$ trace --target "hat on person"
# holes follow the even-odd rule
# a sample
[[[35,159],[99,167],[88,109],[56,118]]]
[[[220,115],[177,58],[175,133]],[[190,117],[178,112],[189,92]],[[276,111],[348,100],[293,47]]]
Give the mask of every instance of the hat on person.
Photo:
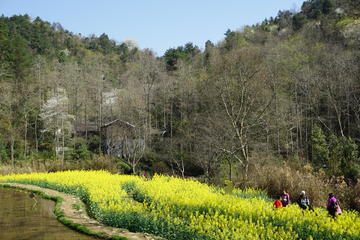
[[[305,191],[301,191],[300,195],[306,194],[305,193]]]

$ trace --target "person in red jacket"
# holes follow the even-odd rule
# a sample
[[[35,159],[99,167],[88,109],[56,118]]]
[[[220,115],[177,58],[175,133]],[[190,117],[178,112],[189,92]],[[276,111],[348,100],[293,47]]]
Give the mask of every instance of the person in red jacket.
[[[281,201],[281,197],[280,195],[276,201],[275,201],[273,205],[276,209],[280,209],[282,205]]]

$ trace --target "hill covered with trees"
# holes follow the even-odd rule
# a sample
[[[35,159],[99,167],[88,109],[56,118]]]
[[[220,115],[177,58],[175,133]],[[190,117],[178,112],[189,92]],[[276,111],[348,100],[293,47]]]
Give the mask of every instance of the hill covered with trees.
[[[149,171],[181,175],[204,175],[209,182],[227,178],[246,181],[263,167],[284,162],[292,168],[302,171],[304,166],[314,172],[322,172],[327,176],[343,176],[354,180],[359,176],[360,106],[359,50],[360,46],[360,3],[356,0],[312,0],[303,2],[300,13],[288,10],[279,11],[278,15],[252,26],[246,26],[239,30],[226,30],[224,39],[215,44],[207,40],[204,52],[190,42],[176,48],[168,49],[163,56],[156,56],[151,49],[139,49],[134,41],[119,43],[106,35],[86,37],[63,29],[60,23],[49,23],[37,17],[34,21],[27,16],[0,17],[0,159],[3,164],[22,165],[38,159],[47,159],[51,162],[61,159],[63,166],[57,169],[71,168],[67,164],[90,161],[93,153],[97,154],[104,151],[104,140],[100,135],[92,134],[87,124],[81,135],[76,129],[76,124],[81,120],[94,119],[97,130],[107,123],[119,119],[136,127],[136,138],[146,140],[146,147],[136,148],[134,154],[115,159],[119,171]]]

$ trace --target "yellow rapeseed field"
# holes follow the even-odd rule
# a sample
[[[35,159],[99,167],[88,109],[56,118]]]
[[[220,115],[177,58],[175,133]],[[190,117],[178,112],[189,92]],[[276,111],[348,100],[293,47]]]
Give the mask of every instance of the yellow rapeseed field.
[[[360,239],[360,222],[359,213],[346,211],[335,220],[330,217],[324,209],[318,208],[313,212],[302,212],[297,205],[291,205],[287,208],[273,209],[273,202],[266,201],[264,197],[265,192],[253,189],[240,190],[235,188],[233,195],[226,195],[223,190],[205,185],[195,181],[156,175],[150,180],[132,175],[114,175],[104,171],[67,171],[52,173],[14,174],[0,177],[0,182],[15,182],[35,185],[77,195],[87,202],[95,217],[100,221],[110,226],[126,228],[132,231],[146,232],[172,239],[294,239]],[[129,193],[133,194],[134,202],[129,197]]]

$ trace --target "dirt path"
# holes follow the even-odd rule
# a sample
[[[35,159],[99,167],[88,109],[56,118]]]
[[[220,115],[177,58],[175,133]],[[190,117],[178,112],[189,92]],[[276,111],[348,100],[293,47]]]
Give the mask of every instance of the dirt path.
[[[56,196],[60,197],[64,199],[60,208],[64,213],[66,219],[70,220],[74,223],[80,224],[87,228],[97,232],[105,232],[111,238],[114,236],[122,236],[126,237],[131,240],[150,240],[161,239],[157,237],[153,237],[148,234],[134,233],[124,229],[115,228],[106,226],[96,221],[89,218],[86,214],[85,209],[75,210],[72,205],[80,205],[81,200],[76,196],[58,192],[54,190],[43,188],[37,186],[14,183],[0,183],[1,184],[7,184],[16,187],[25,188],[31,190],[38,190],[43,192],[48,195],[52,196]]]

